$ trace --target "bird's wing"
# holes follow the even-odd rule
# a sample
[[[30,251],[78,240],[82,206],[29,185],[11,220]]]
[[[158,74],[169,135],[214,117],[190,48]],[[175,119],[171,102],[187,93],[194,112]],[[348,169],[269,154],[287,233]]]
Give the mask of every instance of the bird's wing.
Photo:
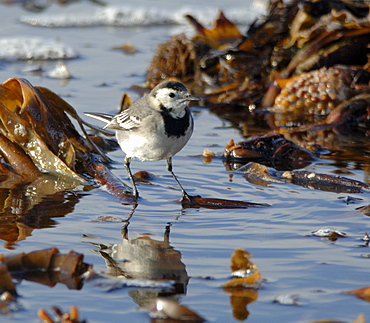
[[[104,128],[106,129],[123,130],[132,130],[136,129],[139,125],[141,121],[140,117],[128,113],[129,111],[130,110],[125,110],[119,114],[114,117],[113,118]]]
[[[128,110],[126,110],[115,116],[113,116],[108,114],[100,113],[92,113],[88,112],[84,113],[86,115],[97,119],[106,123],[107,123],[104,127],[103,129],[122,130],[132,130],[136,128],[140,123],[140,117],[127,114]]]
[[[140,99],[136,101],[127,109],[115,116],[110,115],[102,113],[84,113],[87,115],[103,121],[107,123],[103,129],[122,130],[120,131],[129,130],[135,130],[140,124],[143,119],[147,117],[150,113],[148,106],[147,97],[145,96]]]
[[[150,115],[150,110],[147,98],[147,96],[145,96],[140,99],[136,101],[127,109],[123,111],[114,117],[105,127],[105,129],[111,129],[124,131],[125,130],[136,130],[144,119]]]

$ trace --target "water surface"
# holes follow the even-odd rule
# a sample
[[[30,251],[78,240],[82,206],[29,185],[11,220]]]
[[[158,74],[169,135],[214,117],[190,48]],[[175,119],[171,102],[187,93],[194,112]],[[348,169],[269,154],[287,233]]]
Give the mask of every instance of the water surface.
[[[208,165],[199,156],[206,147],[219,154],[230,139],[242,140],[242,135],[227,122],[210,113],[207,108],[193,107],[196,131],[187,146],[173,159],[174,171],[190,194],[271,204],[270,207],[240,210],[182,209],[178,201],[180,194],[171,176],[167,174],[164,161],[146,163],[132,162],[133,171],[146,170],[157,176],[151,185],[139,184],[140,202],[130,221],[128,232],[130,239],[149,232],[152,239],[163,241],[166,224],[171,223],[170,245],[182,254],[182,261],[190,278],[185,295],[178,295],[179,300],[211,322],[235,322],[232,304],[242,304],[238,314],[249,322],[307,322],[311,320],[329,318],[351,322],[358,314],[365,313],[370,320],[369,303],[341,292],[369,285],[369,259],[360,255],[370,253],[361,238],[369,228],[369,218],[354,210],[360,206],[369,204],[369,193],[350,195],[361,199],[347,205],[344,200],[348,195],[314,190],[285,183],[275,183],[265,186],[250,184],[240,173],[227,171],[221,158],[216,158]],[[82,115],[83,111],[116,113],[123,90],[137,100],[138,94],[130,89],[132,85],[143,84],[146,70],[157,45],[176,33],[187,30],[186,25],[163,25],[122,27],[92,24],[86,27],[50,28],[26,25],[19,22],[21,16],[38,16],[17,6],[0,5],[0,37],[41,37],[47,39],[59,39],[76,50],[81,58],[65,61],[73,77],[68,82],[47,78],[46,73],[34,74],[25,72],[29,65],[26,61],[0,62],[0,78],[3,82],[11,77],[26,77],[33,85],[46,87],[56,92],[71,104]],[[130,212],[130,206],[121,205],[114,197],[99,189],[66,193],[66,200],[73,204],[69,212],[60,217],[54,217],[48,228],[34,229],[30,236],[10,247],[4,242],[0,253],[12,254],[57,246],[63,253],[72,250],[85,254],[85,262],[93,264],[96,272],[106,271],[105,261],[87,242],[117,244],[122,242],[122,222],[97,222],[98,217],[109,216],[124,220]],[[68,290],[66,286],[59,284],[52,288],[24,280],[17,287],[24,310],[1,317],[1,321],[18,322],[38,322],[36,314],[38,308],[57,305],[67,310],[71,304],[78,306],[82,317],[91,322],[150,322],[147,313],[140,310],[134,295],[151,291],[140,287],[112,287],[112,280],[87,281],[82,290]],[[230,257],[235,248],[244,248],[254,255],[252,260],[259,268],[264,280],[259,291],[249,291],[258,299],[247,305],[247,297],[232,298],[221,286],[230,279]],[[345,167],[330,160],[322,160],[306,168],[307,170],[330,174],[344,173],[352,179],[368,182],[370,162],[365,165],[350,160]],[[64,7],[53,5],[42,15],[86,13],[97,8],[88,1]],[[347,237],[332,241],[310,236],[311,232],[322,227],[331,227],[346,233]],[[127,182],[127,176],[122,163],[124,157],[122,151],[114,151],[109,155],[115,162],[113,172]],[[275,297],[283,294],[298,295],[298,307],[273,303]],[[202,12],[206,8],[225,7],[221,1],[196,2],[191,0],[187,5]],[[136,55],[125,55],[112,48],[129,42],[138,48]],[[173,1],[156,1],[156,9],[164,8],[170,13]],[[244,1],[233,1],[226,9],[244,7]],[[54,67],[55,62],[45,62],[40,65],[46,72]],[[134,2],[127,5],[153,6],[153,1]],[[100,238],[85,238],[81,235],[93,235]],[[248,9],[252,12],[254,7],[250,3]]]

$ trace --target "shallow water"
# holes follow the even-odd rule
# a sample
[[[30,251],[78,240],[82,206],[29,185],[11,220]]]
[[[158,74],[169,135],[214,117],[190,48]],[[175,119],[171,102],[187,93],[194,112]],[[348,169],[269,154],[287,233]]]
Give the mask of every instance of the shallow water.
[[[347,205],[344,200],[348,195],[320,191],[284,183],[274,183],[267,186],[260,186],[247,182],[242,173],[226,171],[222,159],[216,158],[209,164],[204,164],[200,155],[205,147],[219,154],[230,139],[242,140],[239,131],[204,108],[192,107],[196,131],[187,146],[173,159],[174,171],[190,194],[270,204],[270,207],[259,208],[215,210],[209,209],[182,209],[179,203],[180,193],[171,177],[166,173],[165,162],[132,163],[133,171],[146,170],[157,176],[151,185],[139,184],[140,202],[130,221],[128,232],[130,239],[148,232],[153,239],[162,241],[167,223],[171,223],[170,245],[182,254],[182,261],[190,278],[185,295],[178,296],[182,303],[212,322],[234,322],[232,303],[240,302],[239,315],[251,322],[307,322],[311,320],[329,318],[351,322],[361,312],[370,318],[369,303],[341,292],[369,285],[369,259],[360,255],[370,253],[361,238],[369,228],[369,218],[354,209],[370,203],[369,193],[350,195],[360,199]],[[22,24],[18,20],[21,15],[38,15],[28,12],[17,6],[0,5],[0,37],[40,37],[48,39],[59,39],[80,53],[80,58],[65,62],[74,78],[65,82],[25,72],[28,62],[0,62],[0,78],[2,82],[11,77],[26,77],[33,85],[46,87],[56,92],[71,104],[82,115],[83,111],[115,113],[122,91],[127,91],[135,100],[139,95],[129,89],[133,85],[143,83],[146,69],[158,43],[166,41],[170,35],[188,29],[185,25],[116,27],[103,25],[80,28],[46,28]],[[125,221],[132,207],[122,205],[112,196],[100,189],[67,193],[65,204],[70,205],[70,211],[52,219],[47,228],[33,230],[31,235],[11,246],[3,244],[0,253],[12,254],[57,246],[63,253],[72,250],[85,254],[85,262],[93,264],[95,271],[102,272],[107,269],[104,260],[88,242],[114,244],[122,243],[122,222],[97,222],[99,216],[111,216]],[[86,282],[81,291],[69,290],[66,286],[59,284],[52,288],[24,280],[17,287],[24,310],[0,317],[0,321],[37,322],[37,308],[57,305],[66,310],[73,304],[78,306],[82,317],[91,322],[150,322],[147,313],[140,310],[134,295],[155,292],[159,290],[132,286],[112,288],[112,280],[103,279]],[[259,291],[249,291],[257,300],[247,305],[247,297],[231,297],[221,286],[230,279],[230,257],[235,248],[246,248],[253,256],[252,261],[258,266],[264,280]],[[321,160],[306,169],[328,174],[342,174],[353,179],[369,182],[369,161],[366,165],[350,161],[345,166],[330,160]],[[45,12],[49,15],[84,12],[97,8],[88,1],[65,7],[52,6]],[[324,227],[331,227],[346,233],[347,237],[332,241],[310,236],[311,232]],[[127,176],[122,163],[123,155],[120,150],[108,154],[115,162],[113,172],[127,182]],[[273,303],[276,296],[285,294],[298,295],[298,307]],[[135,55],[125,55],[111,48],[130,42],[139,49]],[[209,6],[215,6],[213,1],[199,3],[189,1],[200,12]],[[54,67],[55,62],[45,62],[41,66],[46,72]],[[230,8],[243,8],[244,1],[234,1]],[[155,3],[168,9],[172,1]],[[153,2],[136,2],[143,7]],[[81,235],[94,235],[100,238],[85,238]]]

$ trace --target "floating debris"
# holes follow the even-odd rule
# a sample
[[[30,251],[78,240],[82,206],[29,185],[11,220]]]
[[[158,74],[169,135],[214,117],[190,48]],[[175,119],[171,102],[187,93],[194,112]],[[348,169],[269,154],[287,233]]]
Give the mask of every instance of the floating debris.
[[[366,205],[368,206],[364,206],[357,208],[356,207],[356,211],[363,213],[365,214],[363,215],[370,216],[370,205]]]
[[[50,70],[47,74],[48,77],[56,79],[68,79],[72,78],[72,75],[64,62],[58,62],[55,67],[54,69]]]
[[[264,136],[252,137],[245,141],[239,142],[235,144],[233,139],[225,146],[224,155],[227,163],[246,163],[251,161],[255,161],[274,168],[287,170],[306,167],[318,158],[311,152],[297,145],[291,141],[286,139],[281,135],[269,135]]]
[[[258,289],[260,288],[262,281],[262,277],[257,266],[249,260],[252,256],[247,250],[239,248],[235,249],[231,257],[231,262],[230,267],[232,274],[234,277],[223,285],[223,290],[230,294],[230,301],[232,308],[234,318],[239,321],[244,321],[249,316],[249,312],[247,308],[248,304],[256,301],[258,297]]]
[[[140,171],[133,174],[133,177],[136,183],[137,182],[150,183],[150,181],[154,180],[156,176],[153,174],[149,172],[145,171]]]
[[[236,200],[232,200],[213,198],[204,198],[200,196],[187,196],[189,197],[184,197],[181,201],[182,206],[184,209],[189,208],[198,208],[221,209],[245,208],[251,207],[266,207],[271,205],[264,203],[257,203],[241,201]]]
[[[337,198],[342,200],[348,205],[352,203],[357,203],[357,201],[362,201],[363,199],[350,196],[345,196],[347,197],[339,197]]]
[[[214,152],[211,150],[207,148],[203,149],[202,155],[203,159],[203,164],[208,164],[212,162],[212,160],[215,156]]]
[[[114,47],[112,48],[116,50],[121,50],[124,54],[129,55],[133,55],[137,53],[137,48],[133,45],[129,43],[127,43],[120,46]]]
[[[253,288],[257,289],[261,286],[262,278],[257,266],[249,260],[252,256],[247,250],[243,249],[235,249],[231,257],[231,262],[230,266],[232,274],[234,278],[223,285],[224,288],[238,288],[236,287]]]
[[[59,307],[53,306],[52,309],[56,316],[57,317],[53,318],[49,315],[45,309],[41,308],[39,309],[37,314],[38,314],[39,319],[44,323],[87,323],[87,321],[85,320],[80,320],[79,317],[79,311],[77,307],[75,306],[71,306],[70,308],[70,312],[64,313],[63,312]]]
[[[112,223],[119,222],[124,222],[127,220],[125,219],[124,219],[112,216],[99,216],[96,221],[92,221],[95,222],[114,222]]]
[[[360,256],[363,258],[370,258],[370,254],[361,254]]]
[[[370,191],[370,185],[359,181],[350,179],[345,177],[322,174],[306,171],[277,171],[260,164],[251,162],[237,169],[238,173],[243,173],[245,178],[250,182],[262,186],[266,186],[270,183],[278,183],[287,182],[309,188],[310,189],[314,189],[339,193],[343,192],[348,193],[358,193]],[[348,204],[358,200],[363,200],[360,198],[353,198],[349,196],[345,198],[340,197],[339,199],[343,199]],[[366,214],[367,216],[368,211],[366,206],[356,209]]]
[[[370,192],[370,185],[360,181],[354,180],[344,177],[317,173],[313,172],[303,171],[285,171],[283,172],[276,172],[275,174],[277,178],[286,180],[293,183],[293,184],[300,185],[310,188],[323,190],[336,192],[359,193],[365,191]]]
[[[365,232],[363,237],[362,238],[363,241],[369,242],[370,240],[370,235],[366,232]]]
[[[320,229],[312,232],[313,235],[319,237],[330,237],[334,238],[341,237],[346,237],[346,233],[339,231],[335,229],[327,228],[322,228]]]
[[[370,286],[365,287],[361,288],[360,288],[353,290],[345,292],[343,293],[353,295],[368,302],[370,302]]]
[[[292,294],[284,294],[282,295],[278,295],[273,301],[273,303],[277,303],[283,305],[297,306],[299,305],[298,300],[298,295]]]
[[[272,175],[272,173],[269,168],[261,164],[251,162],[243,166],[238,169],[237,170],[238,173],[243,173],[243,177],[247,179],[248,181],[257,185],[263,186],[267,186],[271,183],[284,183],[280,180],[276,179],[277,178]]]

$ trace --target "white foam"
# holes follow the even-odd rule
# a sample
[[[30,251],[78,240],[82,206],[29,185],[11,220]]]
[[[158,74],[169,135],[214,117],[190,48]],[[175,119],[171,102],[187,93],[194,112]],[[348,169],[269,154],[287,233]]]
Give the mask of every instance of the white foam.
[[[212,25],[218,14],[218,9],[214,7],[181,7],[174,10],[166,10],[162,8],[154,7],[112,6],[100,8],[88,13],[62,14],[57,14],[53,15],[49,14],[25,15],[20,17],[20,21],[26,24],[45,27],[76,27],[99,26],[120,26],[124,27],[139,26],[168,25],[182,25],[188,22],[183,16],[190,13],[203,24],[208,25]],[[248,25],[257,16],[265,11],[265,7],[256,0],[251,6],[226,8],[224,12],[228,19],[239,25]]]
[[[11,38],[0,38],[0,60],[10,61],[21,60],[48,60],[69,59],[78,57],[78,53],[70,47],[58,41],[47,39],[31,37],[13,37]]]

